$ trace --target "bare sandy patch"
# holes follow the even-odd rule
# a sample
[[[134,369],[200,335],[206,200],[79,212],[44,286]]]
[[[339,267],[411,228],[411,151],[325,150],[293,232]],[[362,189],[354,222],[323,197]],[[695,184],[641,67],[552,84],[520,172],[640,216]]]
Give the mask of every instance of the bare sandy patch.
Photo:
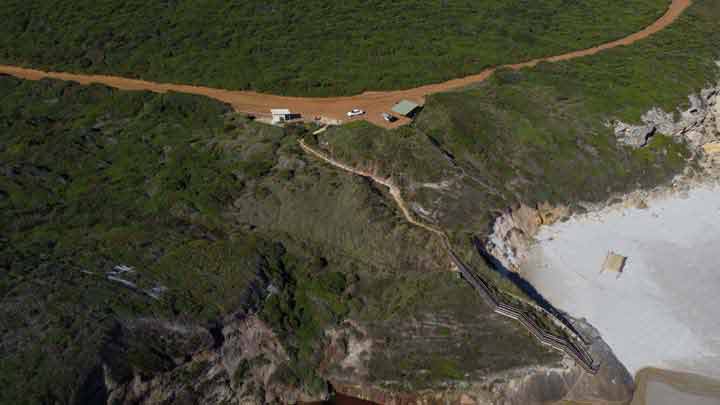
[[[720,381],[710,379],[696,375],[652,368],[640,370],[636,377],[637,389],[631,405],[715,405],[720,404]]]
[[[597,328],[622,363],[633,373],[645,367],[658,367],[695,373],[720,378],[720,281],[720,188],[709,184],[694,187],[685,193],[668,194],[649,200],[647,208],[636,208],[619,205],[599,211],[573,217],[565,222],[543,227],[525,262],[520,267],[522,274],[553,304],[573,316],[586,319]],[[600,271],[609,250],[629,258],[621,274]]]

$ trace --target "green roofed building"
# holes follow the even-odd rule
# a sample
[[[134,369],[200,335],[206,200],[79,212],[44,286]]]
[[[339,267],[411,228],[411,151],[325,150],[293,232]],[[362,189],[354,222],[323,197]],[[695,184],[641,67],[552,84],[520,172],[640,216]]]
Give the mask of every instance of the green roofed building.
[[[396,104],[392,107],[392,111],[400,115],[405,116],[411,118],[417,112],[420,107],[418,104],[411,101],[406,100],[402,100]]]

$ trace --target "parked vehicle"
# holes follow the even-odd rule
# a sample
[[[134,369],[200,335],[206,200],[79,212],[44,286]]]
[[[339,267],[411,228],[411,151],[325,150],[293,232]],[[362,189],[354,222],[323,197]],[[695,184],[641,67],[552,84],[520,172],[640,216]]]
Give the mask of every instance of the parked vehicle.
[[[365,111],[364,111],[360,109],[352,109],[351,111],[347,112],[347,116],[350,117],[355,117],[360,116],[365,114]]]
[[[391,123],[396,121],[397,119],[396,117],[388,113],[384,112],[380,114],[384,120]]]

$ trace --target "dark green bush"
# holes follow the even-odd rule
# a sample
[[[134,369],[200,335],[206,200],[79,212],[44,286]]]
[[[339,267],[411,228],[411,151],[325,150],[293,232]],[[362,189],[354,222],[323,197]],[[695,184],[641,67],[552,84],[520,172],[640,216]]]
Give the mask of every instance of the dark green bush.
[[[667,0],[589,0],[581,1],[549,0],[529,2],[522,0],[366,1],[282,0],[229,2],[221,0],[142,1],[78,0],[67,2],[44,0],[4,0],[0,15],[4,23],[0,29],[0,63],[36,66],[56,70],[110,73],[167,82],[194,83],[233,89],[251,89],[284,94],[321,96],[359,93],[363,91],[406,88],[479,72],[486,67],[581,49],[627,35],[648,25],[665,11]]]

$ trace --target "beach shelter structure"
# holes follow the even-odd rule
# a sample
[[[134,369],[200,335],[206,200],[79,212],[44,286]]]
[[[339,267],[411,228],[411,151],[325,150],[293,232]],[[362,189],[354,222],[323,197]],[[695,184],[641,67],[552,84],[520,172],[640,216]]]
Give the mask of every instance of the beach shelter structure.
[[[407,100],[402,100],[396,104],[392,107],[392,111],[400,115],[411,118],[420,109],[420,105],[411,101]]]
[[[607,255],[603,263],[601,271],[604,272],[609,272],[616,273],[619,275],[623,272],[627,259],[627,257],[618,254],[614,252],[610,251]]]

